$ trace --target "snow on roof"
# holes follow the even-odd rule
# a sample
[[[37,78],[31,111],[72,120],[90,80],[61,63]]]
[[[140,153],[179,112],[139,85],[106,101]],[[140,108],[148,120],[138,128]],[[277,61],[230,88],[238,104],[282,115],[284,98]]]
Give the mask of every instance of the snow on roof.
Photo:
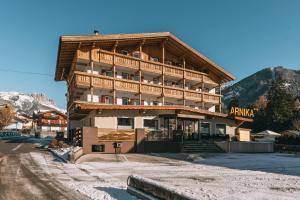
[[[280,136],[281,134],[268,130],[263,131],[256,134],[260,135],[273,136]]]

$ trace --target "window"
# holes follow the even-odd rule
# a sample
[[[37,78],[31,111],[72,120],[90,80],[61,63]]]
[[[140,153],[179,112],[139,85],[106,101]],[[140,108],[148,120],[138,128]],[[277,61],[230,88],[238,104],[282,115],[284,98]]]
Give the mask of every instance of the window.
[[[126,50],[121,50],[121,54],[125,55],[129,55],[129,52]]]
[[[106,70],[105,75],[111,77],[113,76],[113,72],[110,70],[108,71],[107,72]]]
[[[201,125],[201,133],[204,134],[208,134],[209,136],[210,132],[210,123],[204,122],[202,122]]]
[[[101,145],[92,145],[92,152],[105,152],[105,145],[103,144]]]
[[[129,79],[129,74],[124,72],[122,72],[122,78],[125,79]]]
[[[132,56],[136,58],[141,58],[141,56],[140,52],[134,52],[133,51]]]
[[[118,128],[129,128],[133,129],[134,125],[134,119],[132,118],[118,118],[117,121]]]
[[[159,105],[159,101],[153,101],[153,105],[155,106]]]
[[[137,81],[141,80],[140,79],[139,75],[134,75],[133,80]]]
[[[153,83],[155,84],[159,84],[159,79],[157,78],[153,78]]]
[[[219,135],[226,135],[226,124],[216,124],[216,134]]]
[[[111,96],[103,95],[101,98],[101,103],[110,104],[114,103],[113,102],[113,96]]]
[[[159,62],[159,58],[157,57],[150,57],[150,59],[149,57],[150,61],[157,62]]]
[[[144,128],[154,129],[157,130],[158,128],[158,120],[148,119],[144,119]]]
[[[129,105],[129,98],[125,97],[123,97],[122,100],[122,105]]]

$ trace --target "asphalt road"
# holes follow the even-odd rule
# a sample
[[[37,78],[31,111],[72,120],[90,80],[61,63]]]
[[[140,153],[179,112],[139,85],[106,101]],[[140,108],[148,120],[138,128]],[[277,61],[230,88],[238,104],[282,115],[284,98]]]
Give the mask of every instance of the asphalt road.
[[[82,195],[76,191],[73,191],[67,188],[54,179],[36,164],[32,158],[30,152],[38,151],[43,154],[48,154],[49,152],[41,148],[39,148],[27,138],[17,138],[6,140],[0,140],[0,200],[16,200],[23,199],[29,200],[33,199],[35,200],[44,199],[42,200],[51,199],[75,199],[88,199],[87,197]]]

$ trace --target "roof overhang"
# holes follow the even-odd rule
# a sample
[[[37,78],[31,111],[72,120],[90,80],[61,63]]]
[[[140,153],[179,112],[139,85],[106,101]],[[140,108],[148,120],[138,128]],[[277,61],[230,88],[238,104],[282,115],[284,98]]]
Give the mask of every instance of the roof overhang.
[[[186,113],[199,114],[212,117],[227,117],[227,114],[215,112],[211,112],[207,110],[201,109],[188,108],[183,106],[154,106],[134,105],[111,105],[95,103],[78,102],[74,102],[73,106],[72,107],[80,113],[87,114],[89,113],[86,111],[99,110],[138,110],[145,111],[149,110],[158,111],[173,111],[178,112],[178,113],[182,111]]]
[[[106,44],[125,41],[131,42],[134,41],[138,41],[140,42],[144,40],[151,41],[156,41],[161,40],[166,41],[175,48],[180,47],[185,53],[185,55],[189,55],[193,56],[198,59],[207,64],[213,72],[219,76],[220,80],[224,83],[235,79],[234,75],[228,72],[205,56],[169,32],[160,32],[156,33],[149,33],[127,34],[98,35],[88,35],[66,36],[61,36],[59,43],[57,61],[56,66],[55,81],[61,81],[66,79],[65,73],[69,70],[74,58],[77,49],[83,44],[92,46],[96,46],[102,44]]]

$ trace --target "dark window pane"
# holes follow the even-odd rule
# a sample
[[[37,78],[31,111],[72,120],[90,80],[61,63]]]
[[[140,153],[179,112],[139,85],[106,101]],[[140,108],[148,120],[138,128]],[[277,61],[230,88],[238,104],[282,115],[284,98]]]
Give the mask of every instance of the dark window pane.
[[[144,119],[144,126],[145,128],[158,129],[158,121],[156,120],[148,119]]]
[[[92,152],[104,152],[105,150],[105,145],[92,145]]]

